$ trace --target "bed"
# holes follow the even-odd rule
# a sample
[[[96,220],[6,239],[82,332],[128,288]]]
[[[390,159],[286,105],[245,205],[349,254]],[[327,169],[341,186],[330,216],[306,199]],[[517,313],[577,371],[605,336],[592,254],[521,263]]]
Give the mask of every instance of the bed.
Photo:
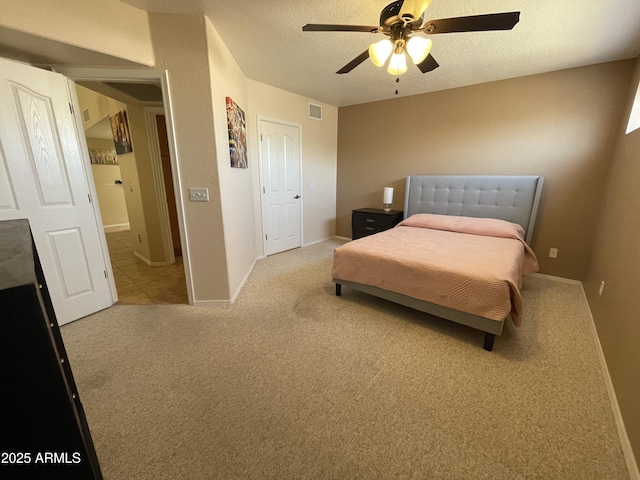
[[[522,322],[523,308],[520,293],[522,276],[538,270],[537,260],[528,245],[531,240],[544,180],[541,176],[444,176],[418,175],[407,177],[403,221],[392,229],[349,242],[335,249],[332,270],[337,296],[341,295],[343,286],[354,289],[483,331],[485,350],[492,351],[496,335],[501,335],[507,318],[511,318],[517,326]]]

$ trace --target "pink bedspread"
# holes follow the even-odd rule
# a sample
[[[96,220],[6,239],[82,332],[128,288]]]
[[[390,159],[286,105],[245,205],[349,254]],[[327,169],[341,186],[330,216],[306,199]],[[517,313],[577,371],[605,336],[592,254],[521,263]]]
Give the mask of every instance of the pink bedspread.
[[[523,275],[538,271],[538,262],[533,252],[524,241],[524,232],[521,226],[501,220],[428,214],[417,214],[403,221],[395,228],[350,242],[337,248],[334,253],[332,277],[337,280],[344,280],[373,286],[501,322],[510,314],[515,324],[519,326],[522,320],[522,299],[519,291]]]

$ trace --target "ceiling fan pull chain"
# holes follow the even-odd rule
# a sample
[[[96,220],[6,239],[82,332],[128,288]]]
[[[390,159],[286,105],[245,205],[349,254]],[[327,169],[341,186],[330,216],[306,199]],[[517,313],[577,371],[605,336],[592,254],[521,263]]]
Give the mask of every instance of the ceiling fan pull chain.
[[[396,83],[399,83],[400,79],[398,76],[396,79]],[[398,93],[399,93],[397,88],[396,87],[395,94],[398,95]]]

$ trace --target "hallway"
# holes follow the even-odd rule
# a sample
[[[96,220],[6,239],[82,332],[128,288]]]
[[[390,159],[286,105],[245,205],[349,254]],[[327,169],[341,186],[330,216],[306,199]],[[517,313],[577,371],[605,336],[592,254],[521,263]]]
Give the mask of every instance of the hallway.
[[[153,304],[188,304],[188,299],[182,257],[176,257],[176,263],[169,266],[150,266],[135,256],[133,252],[135,241],[129,230],[106,232],[113,272],[119,299],[118,304],[134,305]]]

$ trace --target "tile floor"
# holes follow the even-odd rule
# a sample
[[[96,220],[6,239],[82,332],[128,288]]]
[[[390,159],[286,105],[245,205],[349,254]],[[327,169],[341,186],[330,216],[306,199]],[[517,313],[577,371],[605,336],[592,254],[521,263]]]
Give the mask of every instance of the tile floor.
[[[110,254],[114,276],[120,304],[136,305],[147,304],[187,304],[188,301],[182,257],[176,257],[176,263],[169,266],[150,266],[135,256],[133,252],[136,243],[135,239],[129,230],[107,232],[106,236]]]

